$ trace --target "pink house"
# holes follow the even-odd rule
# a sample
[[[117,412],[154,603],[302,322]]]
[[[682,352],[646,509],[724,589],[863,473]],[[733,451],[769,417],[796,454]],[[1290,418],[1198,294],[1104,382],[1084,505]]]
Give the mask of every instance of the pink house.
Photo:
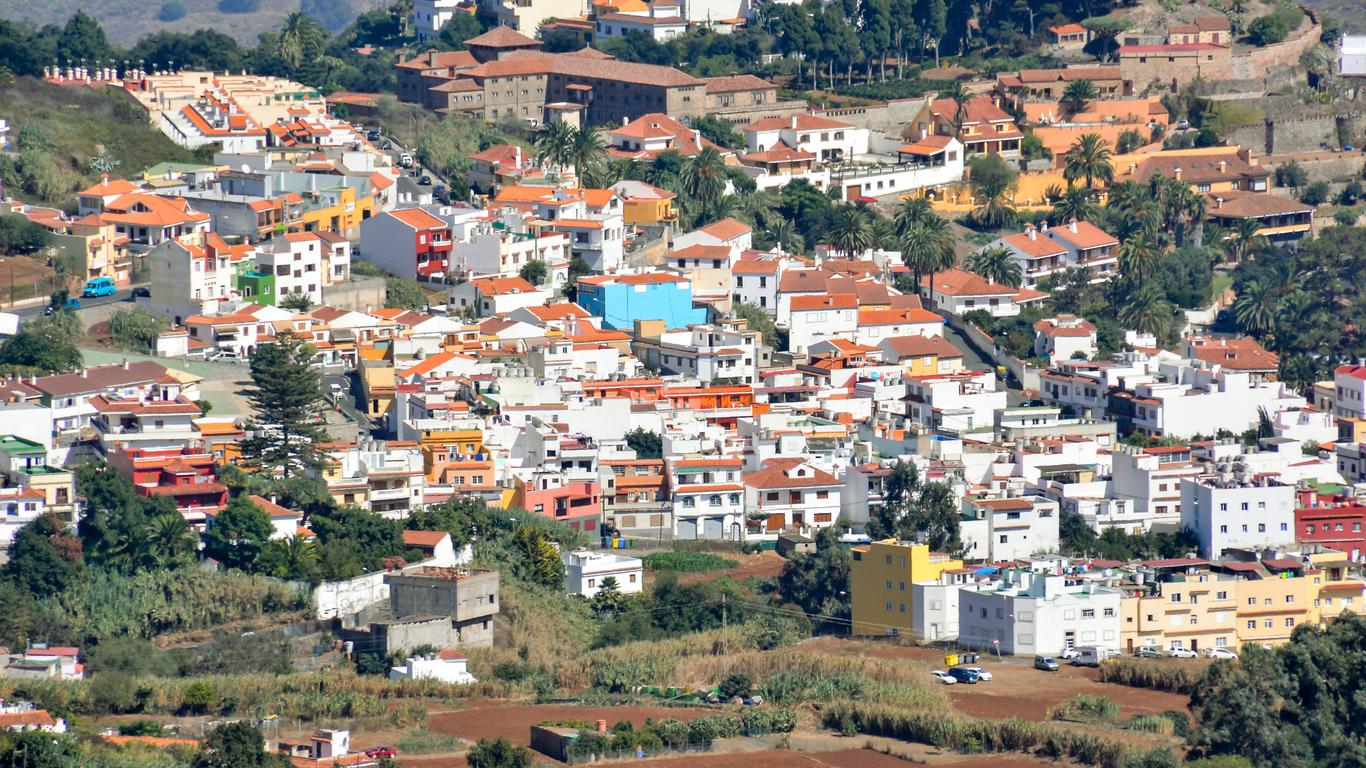
[[[600,487],[598,481],[580,481],[566,482],[556,475],[539,476],[532,481],[523,483],[516,490],[513,500],[513,506],[519,506],[539,515],[567,523],[572,527],[591,532],[597,531],[602,509]]]

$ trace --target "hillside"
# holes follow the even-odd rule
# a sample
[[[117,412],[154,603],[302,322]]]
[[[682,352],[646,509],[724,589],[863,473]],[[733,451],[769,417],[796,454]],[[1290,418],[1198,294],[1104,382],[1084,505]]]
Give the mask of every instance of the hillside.
[[[1352,34],[1361,34],[1366,31],[1366,4],[1358,0],[1307,0],[1307,5],[1340,21],[1344,30]]]
[[[257,12],[246,14],[226,14],[218,11],[218,0],[182,0],[187,12],[185,17],[173,22],[163,22],[156,19],[162,0],[103,0],[97,4],[77,0],[0,0],[0,18],[26,20],[40,25],[49,23],[62,24],[77,10],[82,10],[102,23],[110,42],[129,48],[145,35],[164,30],[186,32],[202,28],[213,29],[234,37],[240,43],[254,46],[260,33],[278,27],[288,14],[299,9],[299,0],[262,0]],[[340,5],[349,6],[348,18],[355,18],[359,2],[340,0]]]
[[[28,169],[24,172],[52,174],[61,181],[55,187],[63,192],[53,193],[47,203],[70,201],[70,193],[98,179],[96,174],[87,170],[86,163],[103,148],[118,165],[115,172],[123,175],[134,174],[161,161],[189,161],[195,159],[191,151],[174,143],[147,122],[144,113],[125,97],[88,88],[56,86],[34,78],[20,77],[11,88],[0,89],[0,112],[11,121],[15,138],[27,125],[35,126],[56,149],[43,155],[44,162],[39,170]],[[36,195],[27,195],[16,185],[6,185],[6,191],[24,199],[36,200]]]

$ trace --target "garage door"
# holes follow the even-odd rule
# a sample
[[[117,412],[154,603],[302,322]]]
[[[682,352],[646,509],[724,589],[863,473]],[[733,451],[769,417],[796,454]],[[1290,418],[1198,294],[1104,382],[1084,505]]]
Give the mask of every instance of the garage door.
[[[692,519],[686,520],[679,520],[677,524],[677,539],[693,540],[697,538],[697,529],[696,520]]]
[[[721,540],[724,536],[724,519],[717,517],[709,517],[704,519],[703,538],[710,540]]]

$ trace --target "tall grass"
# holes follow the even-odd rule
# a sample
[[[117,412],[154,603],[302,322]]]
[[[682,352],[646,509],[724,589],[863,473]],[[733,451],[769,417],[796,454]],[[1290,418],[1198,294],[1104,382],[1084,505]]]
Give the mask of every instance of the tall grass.
[[[1049,719],[1094,723],[1113,723],[1118,719],[1120,711],[1118,706],[1106,697],[1095,695],[1081,694],[1061,702],[1048,712]]]
[[[933,745],[942,749],[995,752],[1031,752],[1053,759],[1065,758],[1101,768],[1122,768],[1131,750],[1123,744],[1055,724],[1014,719],[1004,720],[970,719],[948,714],[943,710],[912,709],[875,703],[838,702],[821,708],[823,724],[850,735],[858,733]]]
[[[1204,665],[1150,661],[1128,658],[1107,661],[1100,666],[1099,679],[1103,682],[1189,694],[1195,690],[1205,669]]]

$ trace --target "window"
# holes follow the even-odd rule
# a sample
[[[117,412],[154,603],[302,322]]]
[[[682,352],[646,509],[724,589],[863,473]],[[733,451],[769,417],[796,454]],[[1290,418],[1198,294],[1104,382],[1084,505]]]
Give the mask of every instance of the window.
[[[1216,600],[1223,600],[1227,599],[1228,595],[1227,591],[1220,591],[1216,593]]]
[[[1285,597],[1285,602],[1288,603],[1292,603],[1294,602],[1294,598],[1293,594],[1287,594]]]
[[[1094,609],[1083,609],[1081,612],[1081,619],[1091,619],[1095,618],[1095,613]]]
[[[1003,544],[1007,543],[1008,539],[1008,535],[1003,534],[999,536],[999,543]]]
[[[1250,606],[1254,606],[1257,604],[1256,599],[1255,597],[1249,597],[1247,600],[1247,604]]]
[[[1171,603],[1182,603],[1182,593],[1173,593],[1171,596]]]
[[[1264,622],[1264,628],[1269,629],[1273,628],[1274,624],[1272,619],[1266,619]]]
[[[891,590],[892,586],[892,582],[889,578],[888,580],[885,580],[885,589],[890,590]]]
[[[1261,533],[1265,533],[1266,531],[1266,527],[1265,523],[1262,523],[1258,524],[1258,532]]]
[[[588,587],[592,588],[596,586],[596,580],[590,578],[588,581]]]
[[[1248,620],[1247,623],[1247,629],[1252,630],[1256,629],[1256,620]]]
[[[1285,618],[1285,627],[1292,627],[1296,624],[1294,618]]]
[[[884,610],[889,613],[892,609],[892,603],[889,601],[884,603]]]

